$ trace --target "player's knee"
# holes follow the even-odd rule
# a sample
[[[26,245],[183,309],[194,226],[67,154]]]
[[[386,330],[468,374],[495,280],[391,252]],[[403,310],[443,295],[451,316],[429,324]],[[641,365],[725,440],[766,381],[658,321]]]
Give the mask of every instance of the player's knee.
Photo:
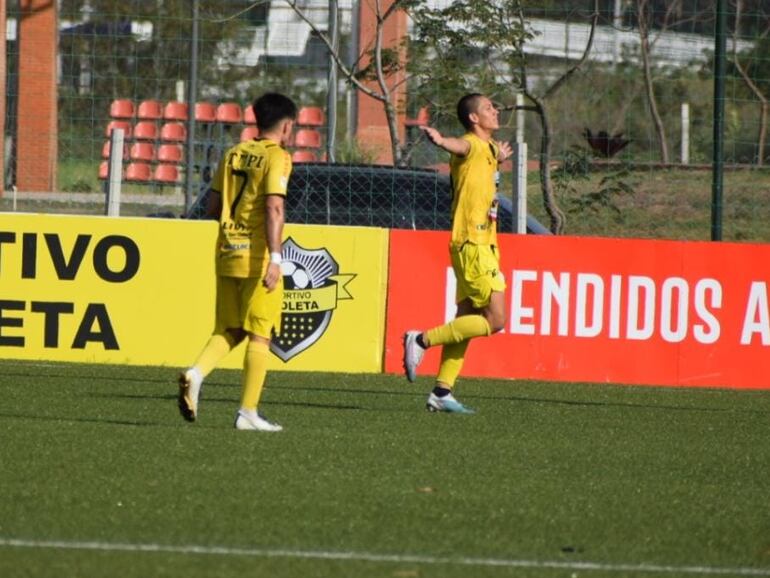
[[[487,320],[490,330],[490,334],[497,333],[501,331],[505,328],[506,320],[505,314],[500,312],[496,312],[487,316]]]
[[[493,334],[502,331],[505,327],[506,321],[505,316],[500,316],[494,318],[490,324],[491,333]]]

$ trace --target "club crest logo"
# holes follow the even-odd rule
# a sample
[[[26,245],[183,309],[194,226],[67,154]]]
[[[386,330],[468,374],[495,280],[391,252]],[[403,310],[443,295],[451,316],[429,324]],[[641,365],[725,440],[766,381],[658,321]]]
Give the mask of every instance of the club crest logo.
[[[282,245],[282,269],[284,287],[281,326],[281,334],[273,336],[270,348],[273,353],[285,362],[312,346],[325,333],[339,300],[354,299],[345,286],[357,275],[339,273],[339,264],[325,248],[309,250],[301,247],[290,237]]]

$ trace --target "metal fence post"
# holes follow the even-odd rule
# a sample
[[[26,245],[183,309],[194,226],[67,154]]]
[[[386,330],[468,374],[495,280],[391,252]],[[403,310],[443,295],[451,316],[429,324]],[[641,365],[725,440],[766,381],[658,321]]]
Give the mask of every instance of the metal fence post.
[[[690,117],[689,103],[682,103],[681,108],[681,163],[684,165],[689,165]]]
[[[519,234],[526,234],[527,230],[527,142],[516,142],[513,147],[513,169],[512,173],[513,179],[513,230]]]
[[[122,183],[123,154],[124,146],[124,133],[123,129],[112,129],[110,139],[110,151],[108,165],[108,177],[105,186],[105,215],[115,217],[120,216],[121,189]]]

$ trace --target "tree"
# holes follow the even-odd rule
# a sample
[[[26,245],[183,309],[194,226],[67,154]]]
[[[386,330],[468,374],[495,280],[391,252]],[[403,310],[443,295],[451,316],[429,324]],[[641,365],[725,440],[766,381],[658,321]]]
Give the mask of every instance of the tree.
[[[405,54],[406,38],[402,38],[394,45],[386,45],[384,38],[386,23],[399,11],[407,11],[421,0],[374,0],[372,4],[376,23],[372,40],[358,56],[356,63],[366,62],[365,66],[349,66],[343,59],[339,47],[335,46],[328,34],[324,33],[309,17],[297,0],[284,0],[311,29],[314,34],[323,42],[344,77],[361,92],[382,103],[386,116],[390,138],[392,157],[395,165],[402,165],[406,161],[404,146],[400,139],[398,123],[399,99],[407,80],[404,74],[406,61]]]
[[[543,92],[537,93],[528,81],[528,63],[523,46],[534,36],[527,26],[522,4],[519,0],[500,0],[488,3],[469,0],[459,0],[446,8],[435,10],[422,6],[415,14],[417,45],[422,51],[417,65],[422,69],[415,75],[422,80],[422,88],[445,100],[449,98],[455,103],[460,93],[476,90],[489,94],[504,111],[516,110],[515,95],[521,91],[529,102],[523,109],[537,114],[541,128],[539,156],[541,190],[545,209],[550,219],[550,228],[555,233],[563,233],[566,219],[555,198],[551,176],[552,129],[550,125],[547,102],[584,63],[592,47],[594,32],[599,16],[599,0],[594,0],[593,5],[591,33],[581,59],[559,75]],[[437,108],[447,108],[449,103],[439,101]]]
[[[733,43],[734,48],[732,62],[736,70],[747,86],[760,103],[760,114],[757,141],[757,152],[756,161],[758,166],[763,166],[765,155],[765,144],[767,137],[768,113],[768,98],[762,89],[761,83],[752,78],[747,67],[741,63],[737,50],[737,43],[739,36],[743,11],[743,0],[736,0],[735,25],[734,24]],[[756,55],[750,54],[748,59],[750,63],[761,55],[767,56],[767,44],[766,40],[770,31],[770,24],[759,37],[758,44],[759,50],[755,49]]]

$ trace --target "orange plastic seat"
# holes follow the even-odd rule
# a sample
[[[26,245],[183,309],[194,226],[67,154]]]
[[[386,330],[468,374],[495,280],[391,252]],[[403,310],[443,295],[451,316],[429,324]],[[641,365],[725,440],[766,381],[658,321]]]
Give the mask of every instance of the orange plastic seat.
[[[164,120],[171,121],[186,121],[188,117],[188,108],[187,103],[176,101],[171,101],[166,104],[164,108],[163,115]]]
[[[153,145],[148,142],[135,142],[130,146],[129,158],[134,161],[140,161],[151,162],[155,156],[155,150]]]
[[[242,111],[240,105],[236,103],[228,102],[230,103],[222,103],[217,106],[216,115],[217,122],[228,124],[237,124],[241,122],[242,118]]]
[[[134,105],[132,101],[127,99],[117,99],[112,101],[110,108],[110,117],[118,119],[128,119],[134,117]]]
[[[197,102],[195,105],[195,117],[196,121],[204,123],[212,123],[216,121],[216,106],[209,102]]]
[[[107,137],[110,137],[113,130],[116,129],[122,129],[124,133],[124,139],[131,138],[132,132],[132,127],[130,122],[121,120],[114,120],[109,122],[106,128],[105,132]]]
[[[158,137],[158,131],[157,124],[153,121],[144,120],[136,123],[133,133],[134,138],[138,140],[155,141]]]
[[[245,124],[256,125],[256,117],[252,105],[248,105],[243,107],[243,121]]]
[[[319,161],[315,153],[315,152],[307,150],[298,150],[293,152],[292,157],[292,161],[298,163],[315,162]]]
[[[109,163],[106,161],[102,161],[99,166],[98,177],[99,179],[104,180],[108,178],[109,168]]]
[[[243,129],[240,134],[240,140],[241,142],[258,138],[259,135],[257,127],[253,126],[248,126]]]
[[[160,102],[156,100],[145,100],[140,103],[137,112],[137,118],[140,120],[160,120],[163,115],[162,106]]]
[[[178,122],[169,122],[171,123],[166,123],[161,127],[160,138],[162,141],[179,142],[185,142],[187,134],[185,125]]]
[[[161,144],[157,152],[157,160],[162,163],[170,163],[177,164],[183,162],[183,154],[182,147],[176,144]]]
[[[297,125],[302,126],[310,126],[314,127],[323,126],[324,122],[324,114],[321,108],[317,107],[301,107],[298,113]]]
[[[429,111],[428,107],[421,107],[418,112],[417,117],[410,119],[406,119],[404,122],[405,126],[410,127],[428,126],[430,119]]]
[[[150,181],[152,173],[150,165],[143,162],[135,162],[129,164],[126,169],[125,180],[129,181],[144,182]]]
[[[153,175],[153,180],[160,183],[177,183],[179,179],[179,171],[177,166],[169,164],[160,164],[155,167]]]
[[[294,146],[300,148],[321,148],[321,136],[319,131],[312,129],[301,129],[296,132],[294,142]]]

